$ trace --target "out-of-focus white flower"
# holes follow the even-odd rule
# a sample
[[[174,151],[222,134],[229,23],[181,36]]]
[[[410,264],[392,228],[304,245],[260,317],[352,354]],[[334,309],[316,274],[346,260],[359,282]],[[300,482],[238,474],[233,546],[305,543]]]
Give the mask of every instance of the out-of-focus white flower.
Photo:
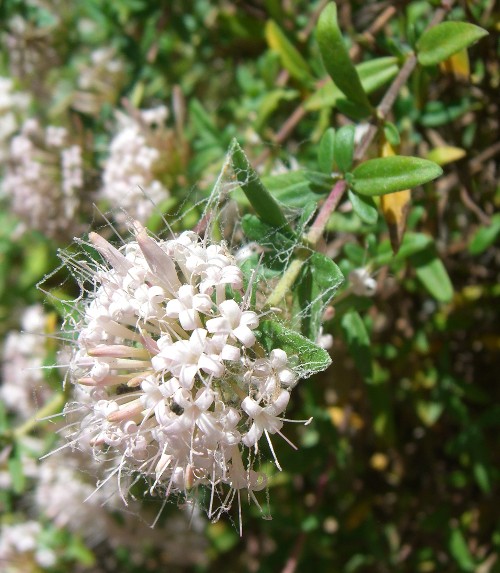
[[[80,193],[83,188],[83,176],[82,151],[80,145],[70,144],[67,131],[62,127],[49,126],[43,129],[34,118],[25,121],[20,133],[11,139],[8,163],[2,187],[3,192],[10,200],[11,209],[22,221],[21,230],[37,230],[52,238],[74,234],[77,213],[80,203]]]
[[[108,104],[115,105],[126,77],[124,63],[117,55],[114,49],[110,47],[106,47],[94,51],[90,54],[90,58],[78,65],[78,88],[73,95],[72,107],[83,113],[94,115],[100,113],[103,105]]]
[[[82,537],[91,548],[105,543],[115,550],[120,547],[129,549],[136,566],[146,561],[150,556],[144,549],[154,547],[162,565],[190,565],[202,563],[205,559],[206,543],[202,534],[204,524],[200,517],[195,520],[194,526],[190,525],[190,517],[187,512],[162,519],[153,530],[150,526],[155,516],[143,512],[139,502],[129,500],[126,513],[114,480],[106,480],[107,475],[112,474],[113,467],[109,464],[100,468],[95,461],[81,453],[62,450],[42,460],[40,464],[35,492],[35,502],[40,514],[49,519],[59,529],[63,528]],[[97,488],[94,483],[96,474],[103,476]]]
[[[96,270],[94,294],[87,303],[78,331],[78,345],[72,361],[73,378],[77,385],[88,388],[89,402],[81,406],[83,420],[73,439],[94,450],[96,458],[114,452],[118,457],[119,474],[138,472],[151,479],[152,487],[168,495],[172,492],[184,494],[193,487],[206,484],[212,490],[209,513],[228,509],[235,494],[246,489],[250,495],[266,486],[267,475],[254,471],[251,452],[261,436],[280,433],[290,390],[298,380],[284,349],[275,349],[268,356],[256,340],[255,332],[259,325],[259,314],[248,308],[248,298],[243,290],[243,277],[234,258],[223,244],[208,244],[194,233],[186,232],[171,240],[155,240],[137,223],[135,239],[118,250],[98,235],[90,234],[90,240],[108,264]],[[223,272],[215,272],[230,268],[230,283]],[[80,405],[72,404],[67,408],[74,411]]]
[[[166,107],[162,106],[154,109],[136,111],[134,116],[122,114],[118,115],[119,129],[111,143],[109,156],[104,164],[102,197],[107,200],[115,213],[115,218],[123,224],[130,216],[144,223],[154,211],[155,206],[169,197],[169,192],[165,185],[162,175],[165,166],[170,159],[164,155],[169,154],[171,134],[165,124],[168,112]]]
[[[0,563],[2,567],[2,571],[6,573],[25,573],[29,571],[37,571],[40,567],[45,569],[54,566],[57,560],[57,556],[53,551],[46,547],[41,546],[39,539],[42,533],[42,528],[41,524],[35,521],[25,521],[27,522],[10,525],[3,525],[0,531]]]
[[[4,164],[8,156],[8,144],[10,139],[19,128],[21,119],[28,107],[30,99],[29,95],[15,90],[13,79],[5,77],[0,77],[0,166]]]
[[[3,382],[0,386],[0,397],[8,409],[15,413],[23,420],[33,416],[36,412],[51,395],[51,391],[44,378],[43,365],[47,355],[46,336],[46,330],[47,317],[39,304],[27,309],[23,314],[21,324],[22,332],[9,332],[6,338],[3,351],[3,367],[2,372]]]
[[[349,273],[349,280],[351,287],[353,293],[359,296],[370,297],[375,294],[377,287],[377,283],[375,279],[371,277],[369,271],[365,267],[361,268],[355,269]]]

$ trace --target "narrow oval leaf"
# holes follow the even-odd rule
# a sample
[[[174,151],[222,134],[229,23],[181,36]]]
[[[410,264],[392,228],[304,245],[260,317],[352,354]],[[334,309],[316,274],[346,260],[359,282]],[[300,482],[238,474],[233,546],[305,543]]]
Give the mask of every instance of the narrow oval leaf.
[[[392,57],[383,57],[358,64],[355,68],[359,76],[364,91],[369,94],[380,88],[395,77],[399,69],[396,58]],[[304,104],[305,109],[309,111],[317,111],[324,108],[336,106],[338,100],[345,97],[340,89],[329,79],[326,84],[323,85],[306,100]]]
[[[377,208],[372,198],[368,196],[361,196],[355,193],[351,190],[348,190],[348,196],[351,202],[354,211],[362,220],[368,224],[372,225],[376,223],[378,218],[378,213]]]
[[[279,54],[283,67],[296,79],[300,81],[312,82],[313,78],[308,65],[301,55],[288,39],[276,22],[269,20],[266,25],[265,30],[266,39],[270,48]]]
[[[352,186],[355,191],[363,195],[376,196],[412,188],[430,181],[442,175],[442,169],[436,164],[430,161],[411,156],[393,156],[368,160],[361,164],[353,171]]]
[[[338,88],[347,96],[348,100],[356,103],[368,113],[371,113],[372,107],[363,88],[357,72],[350,58],[337,22],[337,8],[335,3],[331,1],[322,12],[319,18],[316,31],[316,35],[324,65],[328,73]]]
[[[453,297],[453,287],[448,274],[444,265],[439,258],[433,245],[411,256],[410,260],[415,269],[416,274],[419,280],[429,293],[438,301],[446,303],[451,301]]]
[[[489,225],[480,227],[473,236],[469,244],[469,252],[473,255],[477,255],[483,252],[495,242],[500,234],[500,213],[493,216]]]
[[[435,65],[445,60],[457,52],[471,45],[489,33],[482,28],[466,22],[445,22],[435,26],[424,32],[416,44],[418,61],[421,65],[426,66]]]
[[[243,191],[254,208],[260,219],[265,223],[284,232],[293,233],[278,203],[263,184],[236,140],[233,140],[229,151],[234,171]]]
[[[341,173],[345,173],[351,169],[352,165],[354,150],[354,145],[355,129],[354,125],[345,125],[337,131],[334,144],[334,153],[335,161]]]
[[[318,165],[320,170],[324,173],[330,175],[333,170],[335,130],[332,128],[328,128],[323,135],[318,146]]]

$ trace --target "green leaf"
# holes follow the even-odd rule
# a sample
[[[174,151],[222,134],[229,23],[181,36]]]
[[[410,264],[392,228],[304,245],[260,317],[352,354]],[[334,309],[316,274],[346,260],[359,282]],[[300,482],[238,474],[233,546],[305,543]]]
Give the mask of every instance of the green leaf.
[[[475,564],[465,539],[459,528],[455,528],[450,531],[449,544],[449,549],[450,553],[462,571],[475,571]]]
[[[410,232],[405,234],[402,244],[396,256],[394,255],[390,247],[390,241],[384,241],[380,243],[377,255],[371,263],[376,267],[382,266],[388,264],[392,261],[402,261],[404,260],[413,254],[423,250],[433,243],[432,238],[422,233],[412,233]]]
[[[359,76],[364,91],[368,94],[374,92],[396,76],[399,69],[396,58],[392,57],[379,58],[359,64],[355,68]],[[336,106],[338,101],[345,97],[340,89],[330,80],[308,98],[304,104],[305,109],[309,111],[317,111],[324,108]]]
[[[331,172],[328,174],[322,172],[307,170],[305,173],[306,178],[307,178],[311,185],[311,191],[318,193],[329,193],[333,186],[336,179],[332,177]]]
[[[389,122],[384,122],[384,135],[386,139],[393,148],[397,147],[400,143],[400,137],[399,132],[397,128],[393,123]]]
[[[328,257],[320,253],[314,252],[303,267],[301,274],[297,282],[296,290],[300,308],[306,310],[301,322],[301,332],[312,341],[316,341],[320,333],[323,316],[325,309],[344,279],[343,274],[335,263]]]
[[[192,99],[189,104],[189,109],[191,121],[193,122],[197,136],[209,143],[217,146],[221,146],[221,130],[217,128],[212,119],[197,99]]]
[[[418,61],[422,66],[430,66],[435,65],[445,60],[457,52],[471,45],[489,33],[485,30],[472,24],[464,22],[445,22],[435,26],[424,32],[416,44]]]
[[[270,48],[279,54],[283,67],[296,79],[308,83],[312,83],[313,79],[308,65],[304,59],[295,47],[291,43],[276,22],[270,20],[266,23],[265,32],[266,39]]]
[[[297,362],[293,367],[294,371],[302,378],[306,378],[317,372],[324,370],[331,364],[331,359],[328,352],[297,332],[287,328],[277,321],[271,320],[265,320],[260,322],[258,329],[255,332],[260,343],[268,353],[275,348],[283,349],[293,361],[294,357]]]
[[[244,234],[250,241],[254,241],[267,248],[270,248],[274,251],[281,252],[289,250],[294,248],[295,244],[291,239],[284,235],[274,228],[264,223],[258,217],[248,214],[242,217],[241,223]]]
[[[480,460],[476,460],[473,464],[473,472],[476,482],[483,492],[487,494],[491,493],[492,486],[491,481],[488,470],[485,464]]]
[[[358,370],[367,381],[371,381],[373,377],[373,370],[369,336],[364,323],[360,315],[355,311],[348,311],[342,318],[341,325],[348,348]]]
[[[352,188],[359,194],[372,196],[381,195],[414,187],[429,182],[442,174],[442,169],[433,162],[415,157],[399,156],[389,156],[365,161],[353,170]]]
[[[258,175],[250,164],[246,156],[236,140],[234,139],[230,147],[230,152],[233,168],[237,178],[243,191],[254,208],[257,214],[263,222],[277,229],[293,234],[293,233],[284,215],[279,204],[262,183]]]
[[[410,260],[415,269],[416,274],[419,280],[427,290],[436,300],[446,303],[451,301],[453,297],[453,287],[446,269],[437,254],[434,245],[429,245],[427,248],[411,256]]]
[[[306,176],[305,171],[298,170],[280,174],[262,177],[261,181],[275,199],[287,206],[295,208],[301,208],[311,201],[317,201],[317,197],[311,189],[311,185]]]
[[[283,89],[277,89],[267,93],[263,98],[258,109],[258,116],[255,122],[254,128],[257,130],[261,129],[266,122],[268,118],[276,109],[281,101],[291,101],[295,99],[299,96],[299,92],[297,90]]]
[[[323,135],[319,143],[318,150],[318,165],[320,170],[330,176],[333,168],[334,154],[335,130],[332,128],[328,128]]]
[[[363,88],[357,72],[351,60],[340,30],[338,26],[337,17],[337,8],[335,3],[331,1],[322,12],[319,18],[316,30],[316,36],[325,68],[335,84],[345,95],[347,99],[356,104],[364,111],[368,114],[372,112],[372,107]]]
[[[354,211],[362,220],[368,224],[372,225],[376,223],[378,219],[378,212],[377,207],[374,201],[371,197],[358,195],[349,189],[348,192],[348,196]]]
[[[335,161],[341,173],[345,173],[351,169],[352,165],[354,150],[354,143],[355,129],[354,125],[345,125],[338,130],[335,137],[334,146],[334,153]]]
[[[469,244],[469,252],[473,255],[477,255],[483,252],[492,245],[500,234],[500,213],[496,213],[491,219],[490,225],[480,227],[473,236]]]
[[[437,422],[442,413],[444,408],[444,404],[440,402],[431,402],[420,400],[416,402],[416,410],[418,415],[420,419],[426,426],[431,427]]]
[[[14,492],[19,495],[23,493],[25,489],[26,485],[26,481],[23,468],[22,455],[21,447],[16,443],[15,443],[12,451],[8,460],[8,468],[11,478]]]

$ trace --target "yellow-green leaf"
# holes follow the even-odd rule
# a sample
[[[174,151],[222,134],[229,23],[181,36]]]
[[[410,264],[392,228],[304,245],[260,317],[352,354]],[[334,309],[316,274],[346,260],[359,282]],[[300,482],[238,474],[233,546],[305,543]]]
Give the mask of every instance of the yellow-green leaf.
[[[462,148],[450,146],[442,146],[432,149],[427,155],[427,159],[431,160],[441,166],[451,163],[458,160],[462,158],[466,155],[466,151]]]
[[[279,54],[283,67],[296,79],[307,83],[314,81],[308,65],[296,48],[292,44],[275,21],[269,20],[266,24],[265,33],[266,39],[270,48]]]

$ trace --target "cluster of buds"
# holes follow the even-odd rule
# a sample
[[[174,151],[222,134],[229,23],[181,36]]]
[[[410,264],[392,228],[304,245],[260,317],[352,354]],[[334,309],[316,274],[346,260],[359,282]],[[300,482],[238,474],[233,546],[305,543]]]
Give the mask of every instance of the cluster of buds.
[[[106,262],[94,276],[95,290],[84,311],[71,368],[75,381],[80,388],[87,388],[89,400],[79,408],[85,412],[74,441],[82,447],[93,449],[96,456],[116,454],[119,461],[114,472],[117,476],[136,471],[149,479],[152,490],[159,490],[166,496],[175,492],[183,494],[200,484],[211,488],[209,515],[226,510],[242,489],[257,503],[254,492],[266,488],[267,476],[253,468],[259,440],[264,434],[278,466],[269,434],[280,434],[291,389],[299,379],[285,351],[277,348],[267,354],[256,338],[260,317],[251,307],[251,285],[245,290],[242,272],[224,244],[209,244],[193,232],[185,232],[172,240],[157,240],[136,222],[134,240],[118,249],[93,232],[89,239]],[[69,405],[68,410],[78,409],[78,405]]]

